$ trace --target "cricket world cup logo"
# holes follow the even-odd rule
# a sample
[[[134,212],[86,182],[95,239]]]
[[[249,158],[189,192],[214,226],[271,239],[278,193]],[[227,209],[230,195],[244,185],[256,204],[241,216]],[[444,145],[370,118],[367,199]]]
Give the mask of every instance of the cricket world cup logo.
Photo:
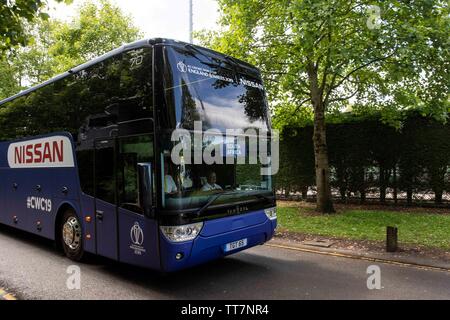
[[[143,231],[138,222],[135,222],[133,227],[131,228],[130,235],[132,243],[135,245],[141,246],[142,245],[144,240],[144,236]]]
[[[184,73],[187,72],[187,68],[186,64],[181,61],[180,60],[177,64],[177,68],[179,71]]]

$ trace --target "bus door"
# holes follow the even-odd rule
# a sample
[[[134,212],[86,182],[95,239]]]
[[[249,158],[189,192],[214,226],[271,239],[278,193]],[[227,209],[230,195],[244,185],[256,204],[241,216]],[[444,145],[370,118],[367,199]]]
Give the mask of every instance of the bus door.
[[[95,156],[94,161],[95,171],[95,210],[96,232],[97,254],[116,260],[118,259],[118,236],[116,194],[116,146],[116,139],[104,139],[96,140],[94,144],[95,148]]]
[[[158,246],[158,224],[155,218],[153,207],[154,191],[153,185],[154,181],[154,174],[153,167],[154,163],[153,146],[153,138],[152,134],[145,134],[118,138],[118,160],[117,164],[119,232],[120,246],[120,261],[151,268],[157,269],[160,267]]]

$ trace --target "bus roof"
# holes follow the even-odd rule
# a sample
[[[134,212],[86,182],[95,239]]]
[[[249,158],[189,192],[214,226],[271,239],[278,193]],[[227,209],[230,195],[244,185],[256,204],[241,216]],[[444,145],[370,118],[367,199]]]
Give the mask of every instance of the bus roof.
[[[191,45],[197,47],[215,54],[219,54],[223,56],[227,56],[227,55],[216,52],[210,49],[184,42],[171,39],[163,38],[152,38],[148,39],[144,39],[133,42],[122,46],[106,53],[100,56],[88,61],[54,77],[46,81],[24,90],[14,95],[4,99],[0,101],[0,106],[5,103],[27,94],[52,83],[62,79],[72,74],[76,73],[93,65],[109,58],[122,52],[147,46],[149,45],[162,44],[172,45],[179,46]],[[243,61],[233,58],[233,60],[239,63],[239,64],[248,68],[254,68],[253,66]]]

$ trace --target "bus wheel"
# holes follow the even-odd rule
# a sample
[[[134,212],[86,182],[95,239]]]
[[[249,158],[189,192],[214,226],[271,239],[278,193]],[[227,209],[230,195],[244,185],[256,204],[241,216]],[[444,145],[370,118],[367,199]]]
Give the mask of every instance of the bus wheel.
[[[81,225],[75,213],[71,208],[64,213],[62,221],[60,228],[61,228],[61,242],[66,256],[71,259],[76,261],[80,261],[83,257],[84,253],[82,242],[82,230]]]

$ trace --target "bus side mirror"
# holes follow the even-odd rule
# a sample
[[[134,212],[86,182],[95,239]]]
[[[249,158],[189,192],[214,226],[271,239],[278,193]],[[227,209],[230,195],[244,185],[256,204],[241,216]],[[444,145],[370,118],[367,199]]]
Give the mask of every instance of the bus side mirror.
[[[138,163],[139,187],[139,197],[140,205],[143,210],[144,215],[148,217],[152,215],[153,210],[152,205],[153,207],[152,198],[153,192],[152,169],[151,163]]]

